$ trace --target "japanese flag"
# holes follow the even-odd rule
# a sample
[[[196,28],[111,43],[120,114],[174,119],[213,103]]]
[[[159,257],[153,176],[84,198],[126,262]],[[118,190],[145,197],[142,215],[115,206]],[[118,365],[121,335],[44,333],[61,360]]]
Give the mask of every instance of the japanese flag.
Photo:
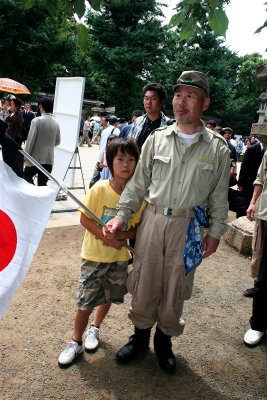
[[[38,246],[51,211],[57,194],[58,188],[52,188],[47,186],[41,187],[35,186],[28,183],[23,179],[18,177],[9,166],[0,160],[0,319],[4,315],[16,292],[23,280],[28,270],[35,252]]]

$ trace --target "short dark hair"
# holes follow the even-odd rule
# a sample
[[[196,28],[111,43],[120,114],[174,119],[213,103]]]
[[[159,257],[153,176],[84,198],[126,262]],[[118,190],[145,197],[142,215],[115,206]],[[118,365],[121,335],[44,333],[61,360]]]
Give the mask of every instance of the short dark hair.
[[[132,117],[136,116],[137,117],[144,115],[143,114],[142,110],[134,110],[132,114]]]
[[[214,120],[210,120],[206,123],[214,127],[214,129],[217,125],[215,121]]]
[[[13,101],[15,105],[15,106],[18,110],[22,105],[22,100],[21,100],[17,98],[14,98],[9,100],[11,101],[9,102]]]
[[[215,129],[217,131],[221,134],[222,134],[223,128],[220,126],[216,126]]]
[[[53,100],[51,98],[47,97],[43,97],[43,99],[42,97],[39,103],[40,106],[42,106],[46,113],[52,113],[53,111]]]
[[[125,137],[117,137],[111,141],[107,146],[106,151],[106,156],[108,168],[111,171],[112,177],[114,173],[113,168],[113,161],[119,150],[123,153],[127,153],[134,157],[137,163],[140,155],[138,147],[135,140],[129,137],[123,138]]]
[[[167,95],[167,93],[165,87],[159,83],[149,83],[143,87],[143,96],[145,96],[145,93],[148,91],[153,91],[157,92],[161,101],[163,101],[166,99]]]

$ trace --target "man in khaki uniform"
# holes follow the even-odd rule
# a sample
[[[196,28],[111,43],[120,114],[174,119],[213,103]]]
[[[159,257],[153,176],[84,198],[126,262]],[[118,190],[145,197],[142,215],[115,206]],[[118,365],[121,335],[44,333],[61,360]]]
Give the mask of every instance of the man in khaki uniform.
[[[216,251],[221,235],[225,230],[228,207],[227,201],[229,177],[229,152],[224,139],[219,135],[206,128],[200,117],[203,111],[207,110],[210,102],[207,77],[199,71],[187,71],[182,73],[174,87],[173,108],[176,119],[176,124],[155,130],[148,138],[143,146],[141,156],[134,175],[127,185],[121,196],[116,217],[109,222],[104,234],[110,237],[123,228],[133,212],[139,208],[143,198],[148,203],[137,231],[133,269],[127,279],[127,289],[133,295],[130,311],[130,316],[136,330],[128,343],[120,349],[116,356],[118,362],[124,363],[133,359],[138,352],[147,350],[152,326],[157,323],[154,344],[155,351],[161,368],[172,373],[177,365],[172,349],[171,337],[182,334],[185,323],[182,317],[184,300],[191,297],[194,274],[194,270],[186,274],[184,258],[187,231],[192,219],[195,215],[192,208],[196,206],[205,206],[209,219],[209,230],[203,241],[203,257],[208,257]]]

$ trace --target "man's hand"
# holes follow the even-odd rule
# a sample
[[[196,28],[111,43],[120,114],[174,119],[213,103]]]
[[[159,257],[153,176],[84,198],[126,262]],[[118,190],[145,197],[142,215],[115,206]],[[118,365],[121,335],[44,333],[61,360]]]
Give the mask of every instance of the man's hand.
[[[203,258],[206,258],[215,253],[217,249],[219,244],[219,240],[215,238],[208,235],[206,235],[203,240]]]
[[[255,212],[256,208],[255,204],[250,204],[247,210],[247,218],[251,221],[253,221],[255,218]]]
[[[111,219],[102,230],[102,232],[105,238],[110,239],[114,239],[116,236],[116,231],[119,230],[121,231],[125,226],[125,224],[122,219],[116,217],[112,219]]]

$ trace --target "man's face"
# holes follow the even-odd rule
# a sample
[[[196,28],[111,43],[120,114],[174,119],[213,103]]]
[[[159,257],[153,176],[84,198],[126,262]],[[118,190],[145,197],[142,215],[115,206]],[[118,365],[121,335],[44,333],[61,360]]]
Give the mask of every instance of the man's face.
[[[101,120],[101,125],[104,127],[108,126],[107,125],[107,119],[104,117],[102,117]]]
[[[28,111],[30,110],[30,104],[26,103],[24,107],[25,110]]]
[[[157,92],[155,91],[149,90],[145,93],[144,97],[143,102],[145,110],[148,114],[159,114],[162,106],[163,104],[163,102],[160,98]]]
[[[5,101],[2,107],[3,109],[3,110],[7,111],[10,106],[10,101],[9,100],[5,100]]]
[[[231,132],[227,130],[225,131],[224,132],[223,136],[227,142],[228,141],[231,139]]]
[[[177,87],[176,91],[173,98],[173,108],[174,114],[176,118],[177,123],[190,125],[195,123],[199,121],[202,114],[209,106],[210,100],[201,89],[194,87],[182,85]]]
[[[207,128],[214,131],[215,129],[216,128],[212,125],[208,123],[207,126]]]

